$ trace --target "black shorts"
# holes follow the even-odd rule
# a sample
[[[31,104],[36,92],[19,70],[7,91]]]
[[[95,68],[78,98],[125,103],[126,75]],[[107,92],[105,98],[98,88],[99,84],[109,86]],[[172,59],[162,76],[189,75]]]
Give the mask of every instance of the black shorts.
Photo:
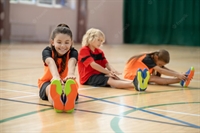
[[[93,75],[83,84],[88,85],[103,87],[107,87],[110,85],[107,84],[109,77],[106,77],[105,74],[95,74]]]
[[[50,85],[51,82],[46,82],[44,83],[43,84],[41,88],[40,87],[39,95],[42,100],[48,100],[48,97],[46,95],[46,89],[48,85]]]
[[[47,86],[51,84],[51,82],[46,82],[44,83],[43,84],[41,88],[40,87],[39,95],[42,100],[48,100],[48,98],[46,94],[46,90]],[[77,94],[76,98],[76,102],[79,98],[79,94]]]

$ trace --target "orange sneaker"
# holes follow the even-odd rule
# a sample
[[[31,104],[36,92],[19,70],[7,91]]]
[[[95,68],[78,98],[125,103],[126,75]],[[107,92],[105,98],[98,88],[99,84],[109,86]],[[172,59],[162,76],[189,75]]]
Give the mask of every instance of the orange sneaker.
[[[65,84],[64,90],[66,95],[66,100],[64,108],[64,111],[70,113],[74,111],[75,104],[76,98],[78,94],[78,85],[75,80],[71,79],[68,79]]]
[[[64,104],[62,98],[63,100],[62,96],[63,94],[62,90],[62,86],[59,80],[54,80],[51,82],[50,89],[50,94],[53,101],[53,106],[56,112],[58,113],[63,112],[64,108]]]
[[[184,87],[189,87],[187,86],[191,83],[190,82],[194,75],[194,67],[192,67],[186,72],[185,76],[186,74],[187,78],[185,81],[183,79],[180,83],[183,88]]]

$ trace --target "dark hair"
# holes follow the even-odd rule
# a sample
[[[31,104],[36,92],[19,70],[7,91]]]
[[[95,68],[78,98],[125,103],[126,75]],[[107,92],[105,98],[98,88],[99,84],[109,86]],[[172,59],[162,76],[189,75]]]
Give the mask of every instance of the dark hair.
[[[54,40],[54,38],[55,38],[57,34],[62,33],[60,34],[65,34],[69,35],[72,40],[72,33],[68,25],[64,24],[60,23],[62,24],[57,25],[57,27],[53,30],[51,35],[51,39]],[[66,54],[62,56],[61,69],[62,70],[58,73],[62,74],[60,73],[64,72],[66,65],[66,59],[68,51]],[[58,54],[54,46],[52,45],[51,44],[52,51],[53,49],[54,56],[53,58],[57,66],[57,68],[59,67],[57,62],[58,56]]]
[[[68,25],[64,24],[60,24],[58,25],[57,26],[53,31],[51,35],[51,39],[53,40],[58,33],[66,34],[70,36],[72,40],[72,33]]]
[[[145,54],[149,54],[151,56],[152,55],[153,56],[157,55],[158,56],[158,60],[164,61],[165,63],[169,63],[170,59],[170,56],[168,51],[163,49],[160,49],[162,50],[147,53],[145,53],[133,56],[129,59],[127,63],[133,59],[135,58],[136,60],[135,61]]]
[[[159,49],[157,56],[158,54],[158,60],[160,60],[166,63],[169,63],[170,59],[170,56],[168,51],[163,49],[161,49],[160,51]]]

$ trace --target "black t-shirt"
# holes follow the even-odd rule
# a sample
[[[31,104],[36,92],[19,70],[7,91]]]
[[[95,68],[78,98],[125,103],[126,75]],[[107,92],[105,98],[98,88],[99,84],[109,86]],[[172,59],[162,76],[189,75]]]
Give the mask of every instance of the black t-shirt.
[[[52,57],[52,50],[48,45],[42,52],[42,58],[45,63],[46,58],[51,57]],[[75,48],[71,47],[73,48],[70,48],[69,58],[76,58],[74,59],[78,60],[78,52]],[[63,56],[59,57],[57,58],[63,58],[61,57]]]
[[[146,57],[141,61],[150,69],[156,66],[156,64],[153,59],[152,57],[151,59],[151,55],[147,54]]]

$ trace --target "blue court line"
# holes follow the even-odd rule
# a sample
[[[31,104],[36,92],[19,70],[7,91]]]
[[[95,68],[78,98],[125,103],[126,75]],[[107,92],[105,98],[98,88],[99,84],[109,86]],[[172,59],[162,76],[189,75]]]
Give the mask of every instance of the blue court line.
[[[160,114],[146,110],[142,109],[143,108],[138,108],[123,104],[121,104],[109,101],[102,99],[91,97],[92,96],[87,96],[79,94],[79,95],[84,97],[93,99],[97,101],[100,101],[112,104],[115,104],[116,105],[125,107],[137,110],[147,113],[161,117],[174,121],[184,124],[188,126],[190,126],[196,128],[200,128],[200,126],[189,123],[184,121],[180,120],[170,117]]]
[[[143,109],[137,108],[123,104],[120,104],[113,102],[102,99],[96,98],[89,96],[87,96],[79,94],[80,96],[92,99],[99,101],[103,101],[104,102],[113,104],[126,107],[142,111],[143,112],[151,114],[165,118],[171,120],[184,124],[185,124],[192,127],[196,128],[200,128],[200,126],[196,125],[186,122],[173,118],[166,116],[165,116],[161,114],[156,113],[149,111]],[[38,87],[37,86],[31,85],[20,83],[3,80],[0,80],[1,82],[5,82],[17,84],[22,85],[34,87]]]
[[[0,80],[0,82],[4,82],[16,84],[25,86],[38,87],[38,86],[26,84],[22,83],[12,82],[13,81]]]
[[[123,118],[133,119],[137,120],[146,121],[152,122],[165,124],[172,125],[180,126],[184,127],[188,127],[193,128],[193,127],[186,125],[179,124],[167,122],[160,121],[148,119],[143,118],[139,118],[135,117],[127,116],[121,114],[121,115],[106,113],[94,111],[80,109],[76,109],[74,110],[88,113],[98,114],[110,116],[115,116],[115,117],[120,119]],[[3,98],[0,98],[0,100],[10,101],[12,102],[16,102],[30,104],[38,105],[43,106],[51,107],[52,108],[41,109],[43,110],[34,111],[18,115],[7,118],[0,120],[0,123],[2,123],[10,121],[14,119],[16,119],[27,116],[32,115],[37,113],[46,111],[51,110],[53,110],[53,107],[51,105],[43,104],[28,102],[16,100]],[[133,110],[130,111],[133,112]],[[136,111],[135,109],[134,111]]]
[[[27,116],[41,112],[48,111],[46,110],[51,110],[54,108],[45,108],[47,109],[37,110],[39,111],[34,111],[22,114],[15,116],[7,118],[0,120],[0,123],[2,123],[15,119]]]
[[[115,116],[117,118],[121,118],[119,119],[124,118],[135,119],[136,120],[147,121],[152,122],[165,124],[172,125],[181,126],[186,127],[195,128],[197,127],[192,127],[188,125],[184,125],[175,123],[166,122],[160,121],[149,119],[135,117],[123,115],[124,114],[119,115],[107,113],[100,112],[94,111],[84,110],[80,109],[76,109],[74,110],[90,113],[99,114],[111,116]]]
[[[4,98],[0,98],[0,100],[11,101],[12,102],[16,102],[28,104],[38,105],[43,106],[52,107],[53,109],[53,106],[51,105],[46,104],[36,103],[29,102],[17,100]]]
[[[119,123],[122,118],[120,117],[116,117],[118,116],[115,117],[111,120],[110,125],[114,132],[117,133],[123,133],[123,132],[120,128]],[[168,105],[166,106],[181,104],[200,104],[200,102],[191,102],[187,103],[184,102],[180,103],[176,103],[164,104],[160,104],[148,106],[139,107],[143,109],[145,109],[155,107],[161,106],[165,106]],[[137,111],[139,110],[135,110],[131,109],[133,110],[129,110],[122,113],[121,115],[127,115],[136,111]]]

